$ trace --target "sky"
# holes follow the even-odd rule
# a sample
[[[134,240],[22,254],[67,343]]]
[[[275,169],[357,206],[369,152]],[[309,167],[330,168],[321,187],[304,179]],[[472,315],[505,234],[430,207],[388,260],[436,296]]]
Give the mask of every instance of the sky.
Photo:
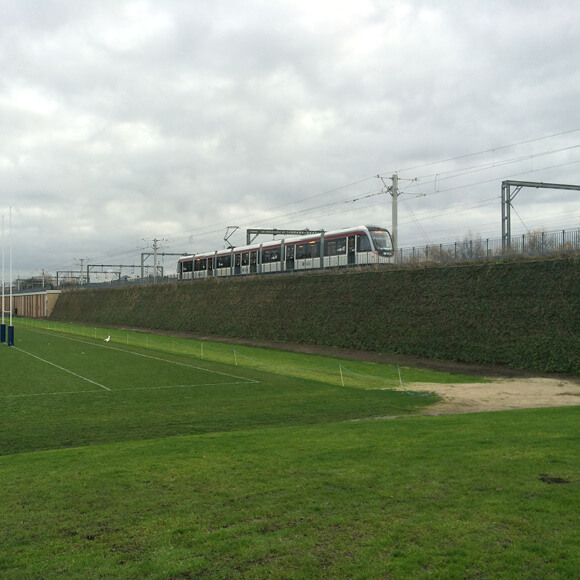
[[[575,0],[109,0],[0,0],[0,210],[3,216],[3,253],[14,278],[77,270],[88,265],[140,265],[143,253],[148,264],[155,245],[167,273],[174,273],[176,255],[224,248],[227,226],[237,226],[228,242],[243,246],[247,228],[334,229],[368,223],[391,229],[392,196],[385,190],[396,172],[399,178],[398,239],[400,247],[453,242],[468,237],[501,238],[501,182],[507,179],[580,185],[580,4]],[[511,225],[513,234],[580,228],[580,194],[576,191],[525,188],[515,198]],[[124,274],[139,275],[138,269],[125,269]]]

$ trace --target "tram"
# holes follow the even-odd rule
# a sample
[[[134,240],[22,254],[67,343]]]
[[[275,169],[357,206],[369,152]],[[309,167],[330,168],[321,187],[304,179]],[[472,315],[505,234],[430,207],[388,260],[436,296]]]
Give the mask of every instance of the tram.
[[[212,277],[225,277],[287,272],[299,272],[317,269],[337,268],[364,265],[387,264],[392,262],[393,246],[391,235],[387,229],[375,226],[361,226],[346,229],[312,234],[280,240],[275,240],[228,249],[186,256],[179,258],[177,276],[182,280]]]

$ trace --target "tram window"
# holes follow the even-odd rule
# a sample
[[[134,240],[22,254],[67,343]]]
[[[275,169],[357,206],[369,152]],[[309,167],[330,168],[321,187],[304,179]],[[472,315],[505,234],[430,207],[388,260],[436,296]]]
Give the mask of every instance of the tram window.
[[[257,263],[257,253],[258,252],[254,251],[250,253],[250,265],[256,265]]]
[[[229,255],[218,255],[217,258],[217,268],[226,268],[231,266],[231,255],[227,254]]]
[[[320,256],[320,241],[315,241],[317,242],[312,242],[309,244],[310,256],[312,258],[316,258]]]
[[[269,249],[264,249],[262,255],[262,262],[265,263],[275,262],[279,261],[279,249],[277,248],[271,248]]]
[[[367,235],[365,234],[361,234],[357,236],[357,251],[360,252],[368,252],[372,251],[370,241]]]
[[[301,244],[296,246],[296,259],[304,259],[308,257],[308,248],[306,244]]]
[[[184,273],[191,272],[193,269],[193,261],[189,261],[185,262],[181,262],[181,269],[182,273]]]
[[[194,267],[195,271],[203,271],[207,270],[207,259],[197,259],[196,261],[195,259]]]
[[[325,240],[325,256],[334,256],[344,254],[346,253],[346,238],[336,238],[338,239]]]
[[[243,266],[247,266],[249,263],[250,258],[250,254],[247,252],[242,254],[242,264]]]

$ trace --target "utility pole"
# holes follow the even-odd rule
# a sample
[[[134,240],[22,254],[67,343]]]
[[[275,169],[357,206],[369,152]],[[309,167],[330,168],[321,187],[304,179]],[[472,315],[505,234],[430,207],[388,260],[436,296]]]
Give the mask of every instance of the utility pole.
[[[157,281],[158,269],[158,257],[159,255],[163,256],[172,254],[161,253],[161,255],[158,251],[160,248],[160,242],[164,242],[167,240],[157,239],[153,239],[152,243],[153,253],[141,253],[141,276],[143,279],[144,273],[144,255],[153,255],[154,261],[153,267],[154,269],[154,275],[153,273],[154,283],[158,282]]]
[[[85,259],[83,258],[79,258],[78,260],[80,264],[79,280],[79,284],[80,286],[84,285],[84,276],[83,272]]]
[[[391,233],[393,245],[394,256],[394,260],[397,261],[398,239],[398,197],[400,194],[398,187],[399,178],[397,173],[395,173],[390,177],[392,184],[388,186],[384,178],[379,175],[375,176],[380,179],[385,186],[385,192],[390,194],[392,198],[392,218]]]
[[[397,253],[398,249],[398,197],[404,192],[399,190],[399,180],[398,173],[394,173],[390,178],[392,184],[388,186],[383,177],[379,175],[375,176],[382,181],[385,187],[384,192],[390,194],[392,198],[392,216],[391,235],[393,244],[394,258],[394,262],[398,261]],[[415,178],[408,181],[417,181],[417,179]],[[426,195],[424,194],[415,194],[416,195]]]
[[[398,174],[394,173],[391,178],[392,182],[389,193],[391,194],[392,198],[392,225],[393,233],[392,231],[394,251],[395,262],[397,258],[398,242],[398,198],[399,194],[398,183]]]
[[[157,281],[157,251],[158,247],[157,244],[158,240],[154,238],[153,243],[154,263],[154,283],[158,282]]]

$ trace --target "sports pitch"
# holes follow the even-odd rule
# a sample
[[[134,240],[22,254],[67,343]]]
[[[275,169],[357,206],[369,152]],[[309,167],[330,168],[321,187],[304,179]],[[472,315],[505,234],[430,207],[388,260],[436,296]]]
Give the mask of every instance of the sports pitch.
[[[350,368],[336,360],[263,350],[246,349],[245,353],[227,346],[120,331],[54,325],[50,328],[21,322],[17,327],[15,346],[0,349],[3,372],[0,393],[3,420],[0,426],[0,454],[101,443],[285,425],[304,425],[381,416],[398,416],[415,412],[436,400],[436,396],[415,396],[410,392],[393,391],[388,387],[399,386],[402,379],[400,368],[348,361]]]

